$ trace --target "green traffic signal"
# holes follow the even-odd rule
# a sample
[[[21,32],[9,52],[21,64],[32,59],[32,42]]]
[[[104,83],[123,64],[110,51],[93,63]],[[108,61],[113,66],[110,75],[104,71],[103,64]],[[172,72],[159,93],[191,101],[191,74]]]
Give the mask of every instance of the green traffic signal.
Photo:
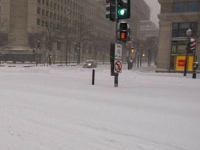
[[[126,9],[119,9],[118,12],[119,17],[120,16],[124,16],[126,12]]]
[[[117,11],[118,19],[126,19],[130,18],[130,0],[117,0]]]

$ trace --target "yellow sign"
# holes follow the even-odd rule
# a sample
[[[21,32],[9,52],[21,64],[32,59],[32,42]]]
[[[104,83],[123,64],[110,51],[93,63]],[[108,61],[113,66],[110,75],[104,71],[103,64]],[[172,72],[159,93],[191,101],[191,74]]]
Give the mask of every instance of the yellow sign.
[[[185,60],[186,56],[176,56],[175,65],[175,70],[178,71],[184,71],[185,64]],[[193,63],[194,59],[193,56],[188,56],[188,62],[187,71],[192,71],[193,69]]]

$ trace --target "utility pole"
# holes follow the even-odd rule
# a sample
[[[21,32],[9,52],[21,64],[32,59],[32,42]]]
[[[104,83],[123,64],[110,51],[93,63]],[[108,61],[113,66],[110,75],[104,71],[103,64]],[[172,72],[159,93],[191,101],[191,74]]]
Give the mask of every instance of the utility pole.
[[[111,75],[114,76],[114,87],[118,87],[118,78],[120,72],[121,74],[122,66],[122,45],[118,44],[120,42],[118,41],[125,42],[129,39],[129,34],[130,30],[128,30],[128,24],[125,22],[123,22],[119,23],[119,20],[122,19],[126,19],[130,18],[130,0],[106,0],[106,9],[107,13],[106,14],[106,18],[109,18],[111,22],[112,21],[116,23],[116,30],[115,45],[113,42],[111,45],[110,55],[111,69]]]
[[[115,7],[116,5],[115,9],[116,7],[115,12],[116,26],[116,43],[118,43],[118,39],[117,36],[118,30],[117,32],[118,28],[118,25],[119,21],[117,12],[118,0],[115,0]],[[118,87],[118,81],[119,73],[115,73],[114,80],[114,87]]]

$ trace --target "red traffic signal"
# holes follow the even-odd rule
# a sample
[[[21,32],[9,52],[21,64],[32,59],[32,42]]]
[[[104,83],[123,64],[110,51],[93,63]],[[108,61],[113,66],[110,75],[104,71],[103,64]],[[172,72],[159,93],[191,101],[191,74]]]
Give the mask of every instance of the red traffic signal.
[[[127,37],[127,32],[122,32],[124,31],[120,32],[120,38],[121,40],[125,40]]]
[[[129,25],[125,22],[120,22],[119,24],[118,22],[117,29],[117,38],[119,41],[126,42],[129,40],[130,36],[130,32]]]

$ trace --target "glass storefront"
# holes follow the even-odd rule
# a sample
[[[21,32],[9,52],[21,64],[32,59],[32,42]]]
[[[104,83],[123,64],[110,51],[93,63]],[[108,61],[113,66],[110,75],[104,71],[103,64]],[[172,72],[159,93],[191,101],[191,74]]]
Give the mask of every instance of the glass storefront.
[[[197,37],[198,29],[198,23],[196,22],[182,22],[180,23],[173,23],[172,26],[172,39],[173,39],[171,43],[171,49],[170,64],[170,68],[171,70],[175,70],[177,68],[175,68],[178,57],[179,58],[185,59],[186,52],[187,46],[187,37],[186,32],[189,28],[190,29],[192,30],[192,34],[191,37]],[[189,58],[191,56],[192,58],[193,54],[189,54]]]
[[[186,54],[186,50],[187,46],[186,41],[172,41],[171,48],[171,52],[170,65],[170,69],[174,70],[175,68],[174,69],[175,65],[176,57],[181,55],[185,55]]]
[[[170,70],[177,70],[178,66],[177,68],[177,62],[179,62],[180,64],[181,60],[183,64],[185,63],[185,59],[187,48],[187,40],[181,40],[179,41],[172,41],[171,48],[170,66]],[[191,68],[193,59],[193,53],[189,53],[188,56],[190,62],[189,63],[188,69],[189,68]],[[182,67],[182,68],[184,67],[180,65],[179,69],[180,68]],[[178,60],[179,58],[180,60],[180,61]]]

